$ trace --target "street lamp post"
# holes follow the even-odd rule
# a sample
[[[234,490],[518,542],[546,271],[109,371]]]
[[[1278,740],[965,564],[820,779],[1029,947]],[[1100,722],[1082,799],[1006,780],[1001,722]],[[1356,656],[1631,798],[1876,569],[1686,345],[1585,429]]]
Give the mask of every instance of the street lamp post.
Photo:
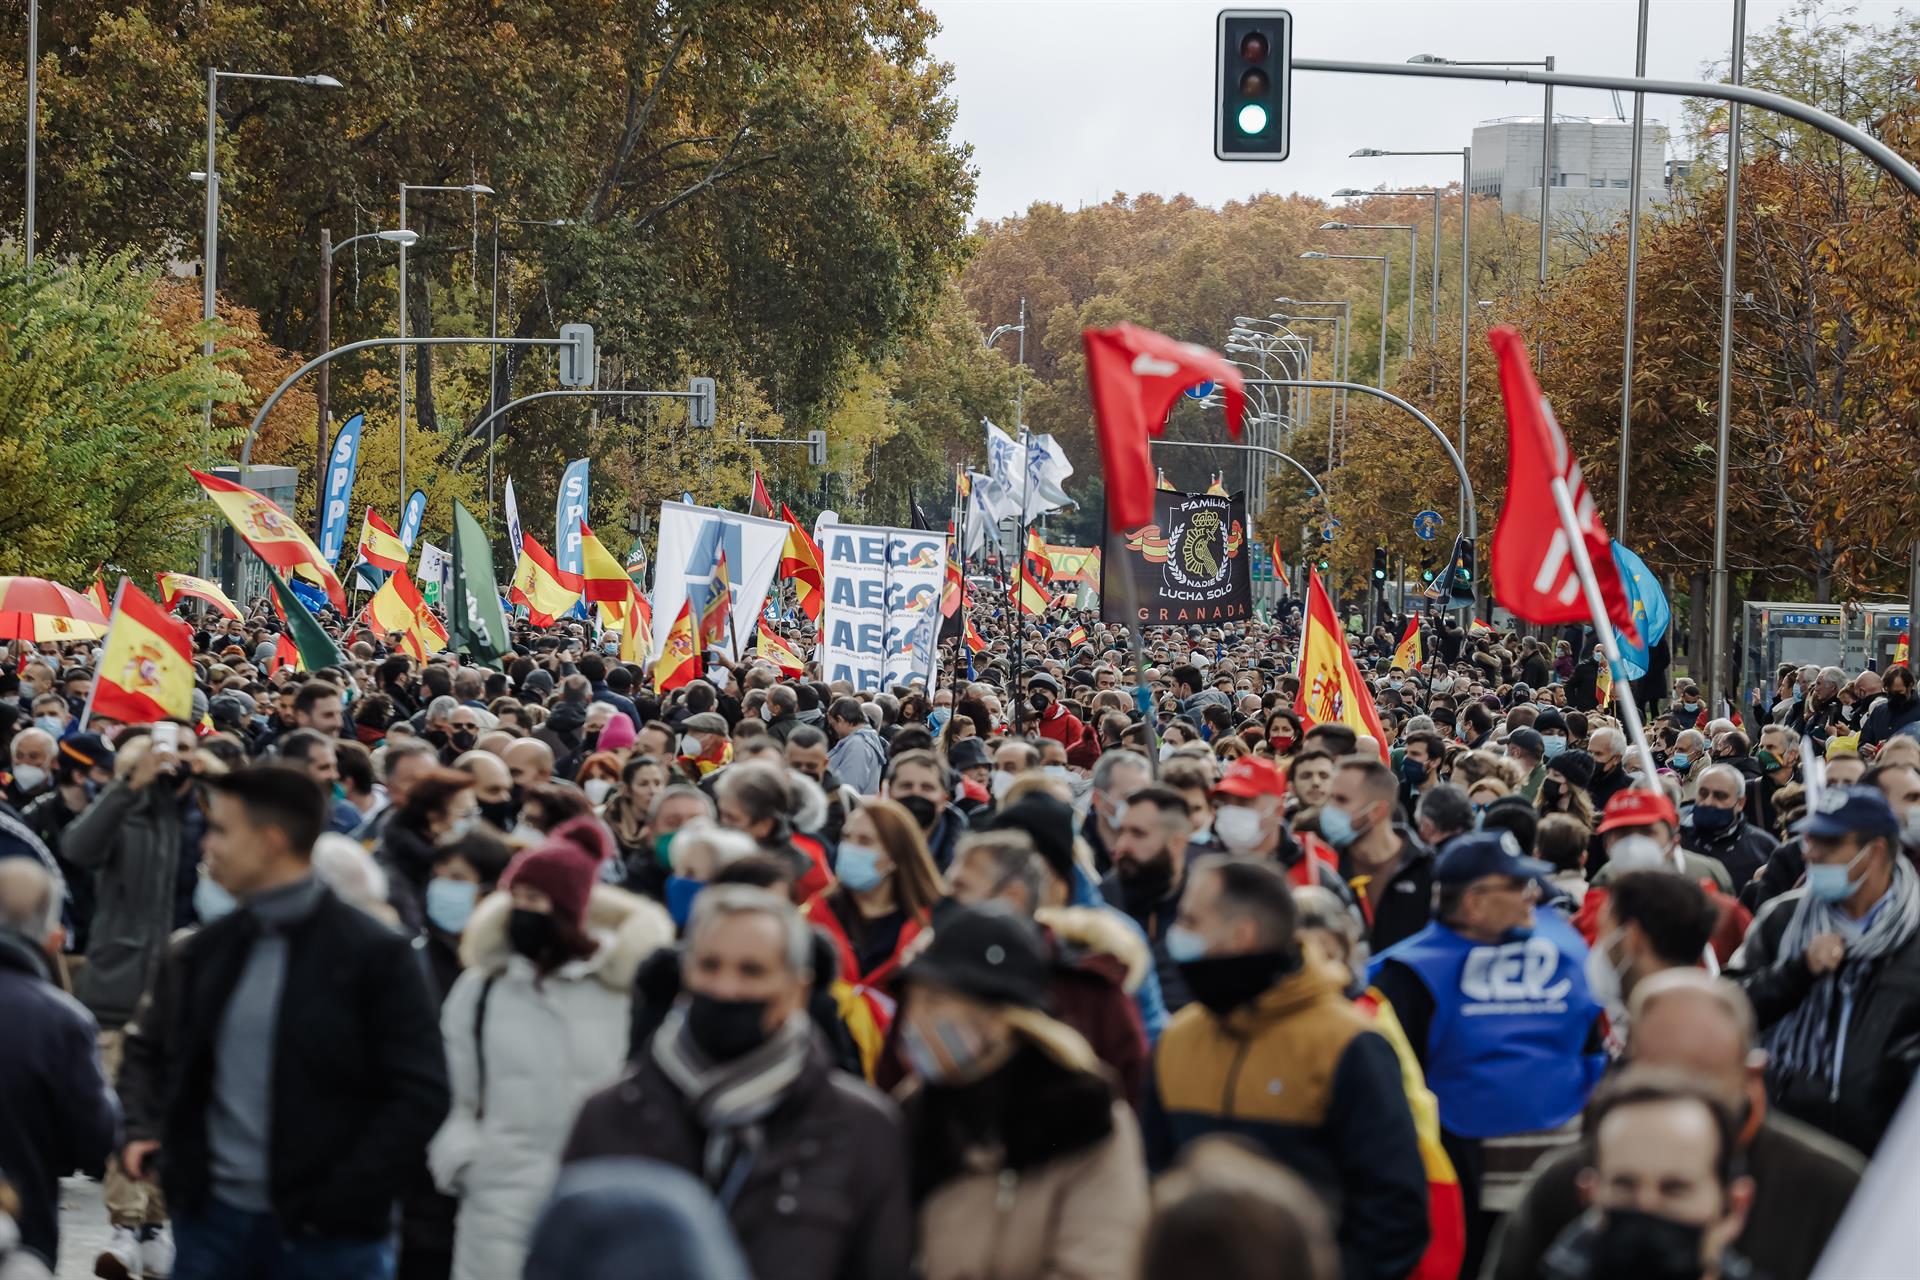
[[[402,341],[396,348],[398,355],[398,441],[399,505],[403,511],[409,494],[406,485],[406,451],[407,417],[406,357],[408,330],[406,243],[400,243],[398,266],[399,278],[399,323],[398,334]],[[452,191],[491,196],[495,194],[492,188],[481,183],[458,184],[411,184],[403,182],[399,185],[399,230],[406,231],[408,191]]]
[[[1708,674],[1708,706],[1714,715],[1727,690],[1728,610],[1727,518],[1729,471],[1732,333],[1734,308],[1741,141],[1741,108],[1737,101],[1730,104],[1727,138],[1727,185],[1724,216],[1715,493],[1714,550],[1711,591],[1710,662]],[[1735,85],[1742,84],[1744,65],[1744,39],[1746,0],[1734,0],[1729,79]]]
[[[1342,260],[1375,261],[1380,263],[1382,272],[1380,309],[1379,360],[1375,386],[1379,389],[1384,389],[1386,362],[1386,341],[1387,313],[1390,283],[1390,257],[1386,255],[1359,255],[1331,254],[1310,250],[1297,255],[1304,260]]]
[[[1460,156],[1462,165],[1462,188],[1459,377],[1459,393],[1457,449],[1463,464],[1467,456],[1467,427],[1469,374],[1468,349],[1471,307],[1470,280],[1471,146],[1457,150],[1396,150],[1361,148],[1350,153],[1353,158],[1416,156]],[[1462,528],[1471,513],[1462,508]]]
[[[1358,230],[1405,230],[1410,236],[1410,254],[1408,268],[1409,294],[1409,317],[1405,329],[1404,356],[1411,357],[1413,349],[1412,337],[1416,310],[1417,229],[1409,224],[1354,224],[1336,221],[1322,223],[1320,229],[1337,231]]]
[[[570,225],[570,220],[562,218],[549,220],[501,218],[496,211],[493,221],[490,319],[489,336],[497,340],[499,333],[500,230],[503,224],[552,228]],[[489,377],[487,455],[487,516],[488,528],[492,527],[495,485],[495,418],[500,416],[497,364],[498,348],[496,344],[489,351]]]
[[[1640,191],[1643,171],[1643,135],[1645,124],[1645,93],[1637,90],[1633,95],[1634,107],[1631,144],[1627,274],[1625,284],[1622,389],[1615,537],[1624,542],[1627,537],[1628,481],[1630,458],[1632,390],[1634,376]],[[1649,0],[1638,0],[1635,73],[1637,79],[1646,75]]]
[[[1550,233],[1550,190],[1552,183],[1553,83],[1549,80],[1544,87],[1542,157],[1542,177],[1538,263],[1538,282],[1544,286],[1547,277]],[[1551,73],[1555,67],[1555,59],[1551,56],[1532,61],[1516,60],[1458,60],[1423,54],[1408,58],[1409,63],[1463,67],[1539,67]]]
[[[210,362],[215,351],[211,327],[216,316],[218,263],[218,218],[220,174],[216,163],[218,83],[224,79],[278,82],[325,88],[342,88],[342,83],[330,75],[318,74],[302,76],[224,71],[210,67],[207,72],[207,94],[205,194],[203,265],[203,322],[207,329],[203,344],[204,355]],[[206,423],[210,432],[213,401],[210,395],[206,405]]]
[[[28,0],[28,50],[26,74],[26,167],[24,236],[25,242],[25,263],[30,269],[34,261],[36,234],[37,149],[37,70],[38,48],[38,0]]]
[[[1430,247],[1430,344],[1437,345],[1440,270],[1439,265],[1439,247],[1442,238],[1440,190],[1436,188],[1364,191],[1353,188],[1340,188],[1333,193],[1336,198],[1354,199],[1377,195],[1422,197],[1432,200],[1434,227]]]
[[[323,352],[331,348],[331,295],[333,265],[338,252],[362,240],[372,239],[404,246],[414,244],[419,237],[411,231],[375,231],[354,236],[336,244],[332,242],[329,228],[321,230],[321,267],[317,308],[318,348]],[[316,538],[320,526],[324,521],[324,492],[330,410],[330,365],[322,365],[317,372],[317,429],[315,475],[316,513]]]
[[[1349,363],[1351,328],[1351,302],[1347,300],[1302,300],[1281,296],[1272,300],[1279,305],[1289,307],[1339,307],[1340,315],[1293,315],[1277,314],[1274,318],[1297,322],[1319,321],[1334,323],[1334,348],[1330,357],[1335,363],[1336,380],[1345,381],[1349,378]],[[1346,391],[1340,390],[1332,392],[1329,405],[1328,466],[1333,464],[1336,434],[1336,412],[1340,426],[1344,427],[1347,410]]]

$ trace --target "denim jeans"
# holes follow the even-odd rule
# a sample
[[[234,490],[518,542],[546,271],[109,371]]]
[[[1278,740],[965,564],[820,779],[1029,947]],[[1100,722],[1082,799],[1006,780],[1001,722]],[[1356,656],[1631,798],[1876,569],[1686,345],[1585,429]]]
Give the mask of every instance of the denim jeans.
[[[335,1237],[286,1237],[275,1215],[243,1211],[214,1200],[192,1214],[176,1214],[173,1226],[176,1256],[172,1280],[393,1280],[394,1254],[391,1239],[364,1240]]]

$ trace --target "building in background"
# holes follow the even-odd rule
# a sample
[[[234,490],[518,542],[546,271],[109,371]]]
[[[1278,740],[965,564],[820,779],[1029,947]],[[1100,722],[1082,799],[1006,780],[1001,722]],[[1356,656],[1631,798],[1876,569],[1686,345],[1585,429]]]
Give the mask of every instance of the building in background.
[[[1557,229],[1563,224],[1587,225],[1625,215],[1629,203],[1632,127],[1631,120],[1560,115],[1554,117],[1552,192],[1548,211]],[[1477,125],[1472,136],[1472,186],[1475,196],[1498,196],[1503,213],[1538,220],[1541,201],[1542,116],[1514,116]],[[1669,132],[1665,124],[1648,119],[1643,126],[1642,209],[1665,201],[1679,165],[1670,171],[1667,153]]]

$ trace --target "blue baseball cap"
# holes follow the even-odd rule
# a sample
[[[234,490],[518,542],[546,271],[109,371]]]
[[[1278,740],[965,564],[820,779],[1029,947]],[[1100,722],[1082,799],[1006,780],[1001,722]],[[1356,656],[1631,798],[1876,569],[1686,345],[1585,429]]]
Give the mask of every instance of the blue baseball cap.
[[[1813,810],[1798,826],[1797,834],[1822,838],[1835,838],[1851,835],[1899,837],[1901,824],[1884,795],[1877,787],[1865,785],[1827,787]]]
[[[1520,879],[1537,879],[1551,874],[1553,867],[1549,863],[1525,856],[1518,840],[1510,830],[1468,832],[1456,837],[1444,844],[1435,865],[1435,879],[1442,884],[1464,885],[1488,876],[1502,876]]]

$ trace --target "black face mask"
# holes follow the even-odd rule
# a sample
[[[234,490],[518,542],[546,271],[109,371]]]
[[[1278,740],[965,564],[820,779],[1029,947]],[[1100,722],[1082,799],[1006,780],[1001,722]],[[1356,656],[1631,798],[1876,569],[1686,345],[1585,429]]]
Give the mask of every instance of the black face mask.
[[[1550,776],[1542,780],[1540,791],[1541,799],[1550,807],[1556,807],[1562,802],[1564,789],[1559,779]]]
[[[898,802],[908,810],[923,832],[930,831],[938,820],[939,812],[932,801],[920,796],[904,797]]]
[[[595,730],[588,733],[583,734],[582,739],[583,748],[588,752],[596,750],[600,731]]]
[[[515,823],[519,813],[520,805],[516,797],[504,800],[489,802],[480,802],[477,806],[482,819],[502,832],[511,830]]]
[[[1637,1280],[1698,1280],[1702,1272],[1700,1257],[1704,1227],[1638,1211],[1608,1209],[1594,1240],[1591,1253],[1594,1277],[1630,1276]]]
[[[511,911],[508,924],[508,938],[513,951],[537,962],[549,956],[558,944],[558,925],[552,914],[516,908]]]
[[[1116,861],[1123,900],[1130,909],[1139,910],[1151,907],[1163,901],[1172,889],[1174,873],[1170,857],[1164,855],[1146,862]]]
[[[1301,953],[1296,949],[1204,958],[1180,963],[1178,967],[1194,998],[1216,1016],[1225,1016],[1233,1010],[1254,1000],[1280,980],[1301,966]]]
[[[448,744],[449,738],[445,730],[437,728],[429,728],[422,735],[428,742],[437,748],[443,748]]]
[[[686,1011],[687,1028],[695,1044],[707,1057],[716,1062],[727,1062],[737,1059],[764,1043],[768,1035],[764,1025],[769,1002],[763,1000],[724,1000],[695,992]]]
[[[471,750],[477,740],[477,731],[469,728],[455,728],[450,734],[449,739],[453,747],[462,752]]]

